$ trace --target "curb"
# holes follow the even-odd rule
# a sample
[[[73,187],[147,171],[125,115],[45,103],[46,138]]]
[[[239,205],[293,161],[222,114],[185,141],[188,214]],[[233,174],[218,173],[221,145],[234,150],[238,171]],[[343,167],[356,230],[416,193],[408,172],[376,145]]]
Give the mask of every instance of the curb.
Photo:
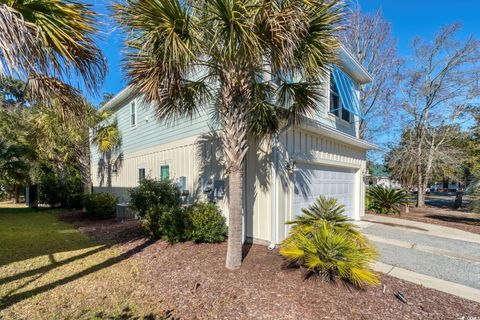
[[[404,280],[421,285],[425,287],[433,289],[475,302],[480,303],[480,290],[448,281],[436,278],[391,265],[386,264],[379,262],[377,262],[372,265],[373,270],[389,275],[396,278]]]

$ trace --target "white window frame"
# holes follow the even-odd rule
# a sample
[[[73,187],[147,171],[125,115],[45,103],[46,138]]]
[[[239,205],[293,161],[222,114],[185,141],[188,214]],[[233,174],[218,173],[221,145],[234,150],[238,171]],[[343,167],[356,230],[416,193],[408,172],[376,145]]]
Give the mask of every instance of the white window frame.
[[[130,125],[132,128],[137,126],[137,117],[138,119],[137,110],[137,106],[135,102],[136,101],[132,101],[129,106],[130,106]]]

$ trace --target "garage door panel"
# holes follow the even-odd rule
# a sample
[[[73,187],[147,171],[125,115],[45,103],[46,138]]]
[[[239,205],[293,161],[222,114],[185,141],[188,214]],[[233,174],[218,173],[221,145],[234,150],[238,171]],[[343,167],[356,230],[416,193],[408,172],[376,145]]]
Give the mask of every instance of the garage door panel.
[[[355,181],[355,170],[351,169],[338,167],[307,164],[299,164],[295,173],[294,204],[294,214],[301,214],[301,209],[307,207],[312,204],[319,195],[323,195],[327,197],[334,197],[338,199],[339,203],[344,204],[348,216],[353,217]]]

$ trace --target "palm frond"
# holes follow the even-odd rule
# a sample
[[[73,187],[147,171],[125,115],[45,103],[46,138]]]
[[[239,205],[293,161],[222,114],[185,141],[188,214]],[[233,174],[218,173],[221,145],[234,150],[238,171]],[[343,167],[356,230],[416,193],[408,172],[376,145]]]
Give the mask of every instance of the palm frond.
[[[294,123],[300,123],[303,117],[311,118],[315,115],[322,100],[323,96],[320,84],[309,82],[290,82],[284,81],[279,86],[277,90],[277,106],[285,111],[283,113],[287,119],[291,120]]]
[[[73,75],[82,80],[87,89],[94,91],[98,88],[106,73],[106,61],[100,50],[94,42],[93,37],[97,30],[95,26],[96,20],[96,14],[86,4],[67,0],[51,0],[42,2],[30,1],[13,1],[0,5],[0,23],[2,30],[0,37],[0,74],[16,74],[25,79],[31,74],[42,74],[61,79],[65,82],[75,81]]]

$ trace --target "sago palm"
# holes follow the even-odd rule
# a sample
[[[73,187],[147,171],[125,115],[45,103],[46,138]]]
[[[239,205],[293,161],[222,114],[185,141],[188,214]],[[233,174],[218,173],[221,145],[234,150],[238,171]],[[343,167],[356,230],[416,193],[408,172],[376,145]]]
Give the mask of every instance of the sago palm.
[[[78,79],[89,89],[96,89],[106,73],[106,62],[100,50],[94,42],[93,37],[97,30],[95,26],[97,14],[90,9],[90,5],[75,1],[67,0],[0,0],[0,77],[11,75],[26,80],[36,94],[44,88],[55,86],[63,90],[70,87],[62,85],[65,80]]]
[[[183,117],[194,116],[208,105],[214,109],[215,118],[219,120],[221,137],[226,163],[226,173],[229,177],[229,228],[226,266],[231,269],[240,268],[242,255],[242,221],[244,161],[247,151],[247,136],[259,138],[277,131],[281,119],[301,120],[303,116],[312,115],[317,111],[326,73],[330,65],[335,61],[338,44],[335,35],[343,18],[343,5],[337,1],[309,0],[144,0],[128,0],[115,5],[115,15],[128,37],[125,43],[126,51],[126,69],[130,86],[144,98],[145,102],[155,106],[160,119],[174,120]]]
[[[407,205],[409,202],[409,197],[408,192],[403,189],[397,189],[385,187],[380,185],[367,187],[366,194],[368,205],[368,209],[376,213],[384,214],[388,214],[392,213],[399,214],[401,205]]]
[[[358,287],[366,285],[378,285],[379,281],[374,272],[370,269],[369,265],[377,256],[376,250],[370,246],[361,246],[348,235],[344,231],[340,232],[327,223],[323,222],[315,225],[311,231],[306,233],[299,229],[293,229],[288,239],[280,249],[280,253],[288,260],[305,266],[308,270],[307,276],[319,276],[334,281],[337,277]]]
[[[302,214],[293,220],[286,223],[294,226],[292,228],[303,228],[307,231],[317,224],[321,224],[325,223],[340,232],[345,232],[355,238],[362,240],[363,238],[357,227],[348,216],[345,215],[345,205],[339,204],[337,198],[327,198],[321,195],[307,208],[302,208]]]

